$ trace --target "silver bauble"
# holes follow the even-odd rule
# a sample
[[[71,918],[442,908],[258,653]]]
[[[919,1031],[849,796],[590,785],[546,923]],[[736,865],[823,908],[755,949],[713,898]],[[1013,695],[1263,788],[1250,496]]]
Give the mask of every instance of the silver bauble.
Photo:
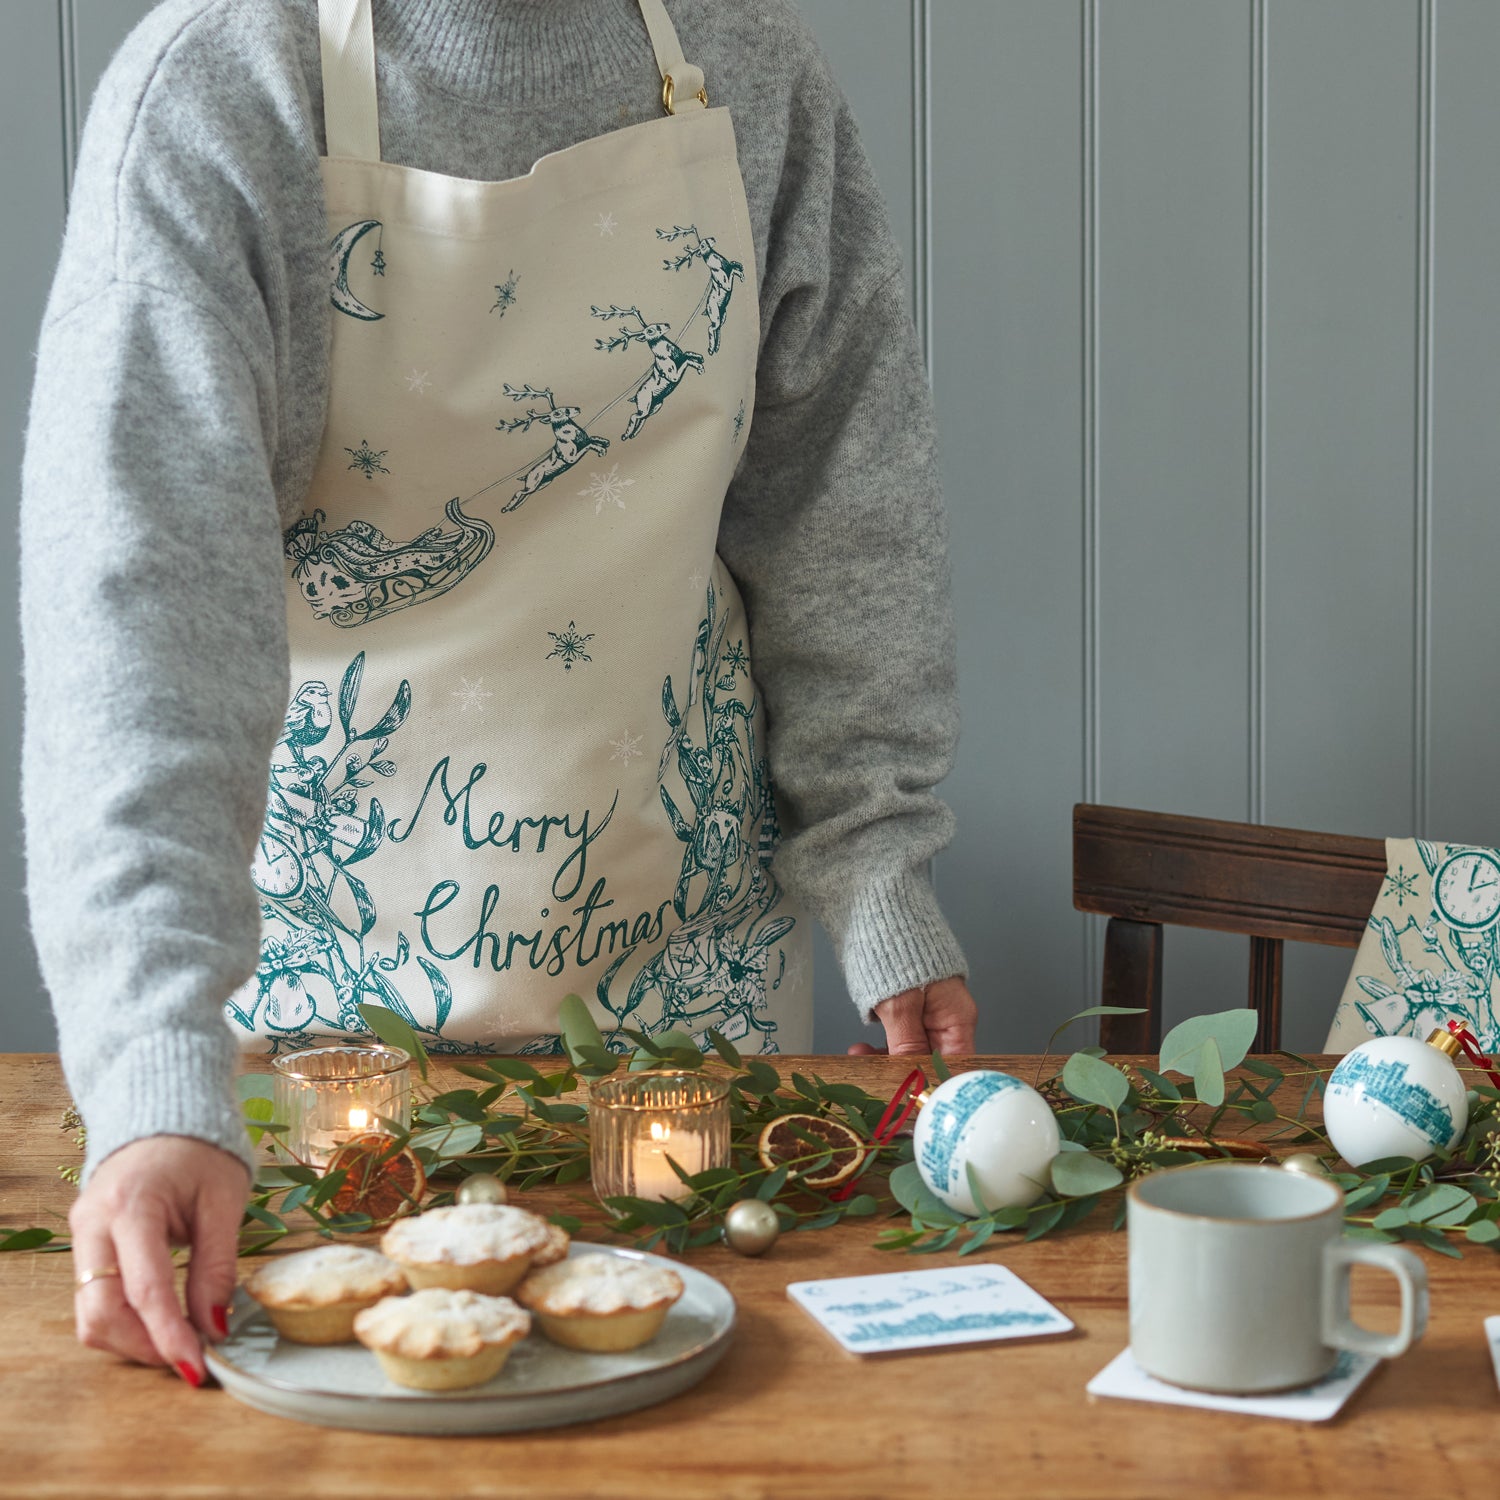
[[[727,1211],[724,1222],[724,1239],[731,1249],[744,1256],[758,1256],[771,1247],[780,1235],[780,1221],[773,1207],[762,1200],[751,1198],[735,1202]]]
[[[1281,1165],[1284,1169],[1305,1175],[1316,1177],[1325,1176],[1327,1171],[1325,1162],[1317,1156],[1306,1152],[1300,1152],[1282,1159]]]
[[[459,1187],[456,1194],[456,1201],[460,1204],[505,1204],[509,1198],[505,1184],[491,1173],[475,1173],[466,1178]]]

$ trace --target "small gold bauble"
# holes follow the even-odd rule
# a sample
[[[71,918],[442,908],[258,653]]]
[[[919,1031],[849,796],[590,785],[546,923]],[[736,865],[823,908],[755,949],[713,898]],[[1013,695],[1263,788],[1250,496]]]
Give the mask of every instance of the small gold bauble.
[[[1326,1165],[1322,1159],[1310,1153],[1302,1152],[1290,1156],[1284,1159],[1281,1164],[1284,1169],[1313,1177],[1326,1176]]]
[[[475,1173],[466,1178],[457,1190],[456,1201],[461,1204],[506,1204],[508,1197],[506,1185],[491,1173]]]
[[[724,1237],[731,1249],[744,1256],[758,1256],[771,1247],[779,1236],[780,1224],[777,1214],[770,1204],[758,1199],[751,1198],[737,1201],[727,1211],[724,1222]]]

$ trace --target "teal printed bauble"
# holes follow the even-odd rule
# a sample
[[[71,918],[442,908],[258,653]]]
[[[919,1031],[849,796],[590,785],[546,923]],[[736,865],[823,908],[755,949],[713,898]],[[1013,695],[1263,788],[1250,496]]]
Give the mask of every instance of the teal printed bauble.
[[[1468,1123],[1466,1088],[1450,1054],[1458,1045],[1448,1032],[1434,1031],[1425,1042],[1406,1036],[1382,1036],[1361,1044],[1346,1055],[1329,1078],[1324,1101],[1324,1123],[1331,1142],[1349,1165],[1357,1167],[1381,1158],[1397,1156],[1423,1162],[1440,1149],[1450,1148],[1462,1138]]]
[[[1044,1191],[1048,1181],[1048,1166],[1061,1146],[1056,1119],[1044,1098],[1034,1089],[1011,1076],[987,1069],[954,1075],[923,1098],[914,1131],[915,1158],[924,1183],[949,1209],[972,1216],[998,1208],[1028,1206]],[[976,1202],[970,1183],[970,1167],[983,1201]]]

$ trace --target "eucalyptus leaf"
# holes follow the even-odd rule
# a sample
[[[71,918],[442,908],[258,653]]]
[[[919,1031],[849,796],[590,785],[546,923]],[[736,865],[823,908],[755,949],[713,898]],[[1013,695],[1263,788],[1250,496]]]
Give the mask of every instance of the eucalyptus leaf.
[[[950,1225],[960,1223],[961,1217],[948,1208],[926,1185],[915,1162],[909,1162],[892,1169],[889,1180],[889,1189],[899,1204],[915,1217],[929,1223]]]
[[[1096,1104],[1111,1110],[1118,1110],[1128,1097],[1130,1085],[1125,1075],[1117,1067],[1079,1051],[1072,1055],[1064,1066],[1062,1077],[1063,1086],[1080,1102]]]
[[[1500,1240],[1500,1224],[1492,1219],[1482,1219],[1467,1226],[1466,1235],[1467,1239],[1477,1244],[1494,1244]]]
[[[1078,1197],[1105,1192],[1119,1185],[1125,1179],[1119,1169],[1111,1163],[1089,1153],[1058,1153],[1051,1163],[1051,1181],[1054,1191],[1068,1197]]]
[[[0,1234],[0,1252],[35,1250],[51,1242],[55,1237],[53,1231],[40,1227],[31,1227]]]
[[[601,1052],[606,1052],[602,1035],[594,1018],[583,999],[574,992],[563,997],[558,1009],[558,1027],[565,1048],[570,1059],[575,1065],[585,1061],[580,1048],[591,1048]]]
[[[1473,1195],[1455,1184],[1446,1183],[1433,1186],[1405,1201],[1402,1205],[1411,1223],[1439,1226],[1460,1223],[1472,1213],[1477,1205]]]
[[[1044,1049],[1044,1053],[1050,1053],[1053,1044],[1063,1031],[1078,1021],[1097,1016],[1126,1015],[1137,1015],[1146,1013],[1143,1008],[1136,1008],[1100,1005],[1087,1008],[1068,1017],[1053,1031]]]
[[[1198,1071],[1193,1065],[1208,1041],[1215,1042],[1221,1070],[1234,1068],[1243,1061],[1254,1038],[1258,1023],[1257,1011],[1246,1007],[1190,1018],[1172,1028],[1162,1042],[1158,1066],[1163,1073],[1176,1072],[1196,1077]]]
[[[1220,1045],[1214,1037],[1210,1036],[1204,1040],[1198,1051],[1192,1072],[1195,1092],[1199,1100],[1213,1107],[1223,1105],[1225,1098],[1225,1084],[1223,1060]]]
[[[421,1041],[409,1023],[388,1008],[371,1003],[362,1003],[358,1007],[359,1012],[374,1034],[389,1045],[405,1051],[412,1059],[424,1081],[428,1075],[428,1057]]]

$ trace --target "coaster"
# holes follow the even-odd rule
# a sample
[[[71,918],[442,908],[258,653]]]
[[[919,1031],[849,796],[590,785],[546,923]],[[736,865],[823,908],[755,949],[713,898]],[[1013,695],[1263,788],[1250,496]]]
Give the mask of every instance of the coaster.
[[[1232,1395],[1190,1391],[1156,1379],[1142,1371],[1127,1348],[1087,1384],[1087,1392],[1092,1395],[1197,1407],[1243,1414],[1317,1422],[1333,1418],[1380,1361],[1377,1357],[1341,1351],[1332,1370],[1318,1382],[1298,1390],[1262,1395]]]
[[[1500,1386],[1500,1316],[1492,1316],[1485,1319],[1485,1329],[1497,1382]]]
[[[1071,1331],[1075,1325],[1007,1268],[993,1264],[946,1269],[933,1269],[792,1283],[787,1293],[849,1352],[861,1355],[1056,1335]]]

